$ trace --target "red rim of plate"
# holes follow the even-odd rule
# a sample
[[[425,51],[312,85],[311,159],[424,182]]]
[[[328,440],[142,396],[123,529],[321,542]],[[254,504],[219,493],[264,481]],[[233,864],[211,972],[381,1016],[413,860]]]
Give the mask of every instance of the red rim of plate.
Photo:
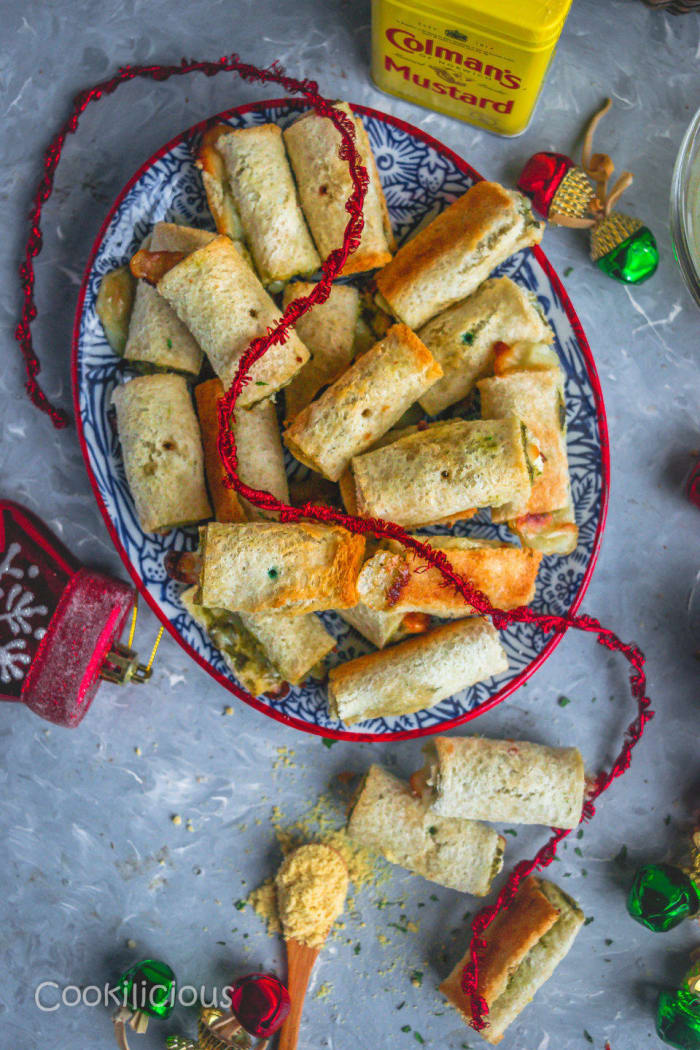
[[[193,126],[173,138],[147,160],[129,180],[111,207],[94,241],[84,273],[77,304],[73,334],[71,366],[74,411],[81,450],[95,498],[113,543],[137,589],[162,624],[187,653],[221,685],[252,707],[282,724],[325,738],[375,742],[387,739],[398,740],[431,735],[446,731],[476,718],[503,701],[527,681],[550,655],[565,635],[555,634],[535,659],[509,683],[488,700],[457,718],[430,727],[379,734],[361,733],[320,727],[286,715],[266,705],[217,671],[183,639],[151,596],[131,562],[118,536],[100,493],[91,465],[80,414],[78,376],[79,332],[88,280],[107,227],[128,192],[154,162],[178,145],[204,130],[213,123],[235,115],[272,107],[307,108],[302,99],[282,98],[250,103],[224,111]],[[600,441],[602,475],[599,519],[591,555],[578,591],[570,605],[570,614],[576,613],[585,594],[597,561],[608,509],[610,470],[608,431],[602,391],[595,363],[580,321],[558,276],[539,245],[532,250],[559,297],[583,354],[594,397]],[[460,170],[478,181],[483,178],[468,163],[436,139],[407,122],[369,107],[352,105],[353,111],[376,118],[411,134],[451,160]]]

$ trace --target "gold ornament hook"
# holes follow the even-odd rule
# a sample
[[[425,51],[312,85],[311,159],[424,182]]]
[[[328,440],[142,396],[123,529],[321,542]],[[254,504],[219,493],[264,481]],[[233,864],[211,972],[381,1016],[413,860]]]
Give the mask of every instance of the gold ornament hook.
[[[148,661],[146,665],[139,662],[137,652],[132,648],[135,632],[138,609],[138,596],[135,597],[128,640],[126,644],[115,642],[107,654],[100,671],[99,677],[114,684],[124,685],[131,682],[142,684],[150,679],[152,675],[152,668],[158,648],[164,632],[164,626],[160,627]]]

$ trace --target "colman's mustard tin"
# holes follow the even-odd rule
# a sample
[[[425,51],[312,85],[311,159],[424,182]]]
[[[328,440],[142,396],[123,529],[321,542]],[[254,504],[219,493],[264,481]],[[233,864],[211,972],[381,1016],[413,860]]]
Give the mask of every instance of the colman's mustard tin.
[[[372,0],[372,79],[384,91],[502,135],[517,135],[526,128],[535,106],[549,64],[573,0]]]

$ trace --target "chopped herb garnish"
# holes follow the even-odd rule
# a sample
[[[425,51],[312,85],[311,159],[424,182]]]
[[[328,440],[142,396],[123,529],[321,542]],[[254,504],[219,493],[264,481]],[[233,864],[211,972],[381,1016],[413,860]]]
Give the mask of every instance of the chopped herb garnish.
[[[432,825],[428,829],[428,833],[432,836],[434,836],[437,832],[437,826]]]
[[[589,916],[584,919],[584,926],[590,925],[594,920],[594,916]]]
[[[173,345],[172,339],[168,337],[166,341],[168,349],[172,349]]]
[[[670,823],[672,818],[670,814],[668,814],[664,819],[664,823],[667,827]]]
[[[216,944],[222,946],[226,946],[226,942],[224,941],[217,941]]]
[[[329,749],[338,741],[334,740],[336,739],[322,738],[322,742],[323,746]]]
[[[278,578],[279,574],[279,570],[275,567],[269,568],[267,573],[269,578],[274,581]]]
[[[359,942],[355,944],[353,951],[355,955],[359,954],[361,950],[361,945]]]
[[[626,845],[623,845],[618,853],[614,858],[614,861],[618,866],[623,867],[626,865],[627,859],[627,849]]]
[[[268,385],[269,384],[265,381],[257,381],[256,380],[255,385],[260,386]]]
[[[517,831],[514,829],[504,829],[504,834],[506,834],[510,835],[514,837],[517,837]]]
[[[584,1029],[583,1032],[584,1037],[588,1042],[592,1044],[594,1042],[593,1038],[588,1031]]]
[[[437,895],[433,894],[430,895],[430,900],[433,901],[438,901],[439,899]]]
[[[236,909],[240,911],[244,910],[247,901],[240,899],[236,901],[234,905]]]
[[[387,925],[396,929],[403,933],[409,932],[407,927],[390,921]]]
[[[557,702],[560,707],[564,707],[571,703],[571,699],[563,695],[558,698]]]
[[[410,1032],[411,1030],[411,1026],[409,1025],[403,1025],[401,1029],[402,1032]]]
[[[422,971],[413,970],[411,974],[411,983],[418,987],[422,986],[423,975]]]
[[[415,1031],[414,1030],[413,1035],[415,1040],[420,1044],[424,1044],[425,1042],[424,1038],[422,1036],[419,1032]]]
[[[574,849],[575,854],[580,857],[584,856],[580,847],[576,846]]]
[[[582,838],[584,833],[583,828],[579,828],[576,834],[576,838],[578,839]]]
[[[574,267],[570,266],[563,271],[563,276],[567,277],[573,272],[573,268]]]
[[[581,870],[581,874],[583,877],[587,877],[587,869],[583,868]]]
[[[609,938],[606,938],[604,942],[606,946],[610,946],[614,943],[613,939]]]
[[[471,913],[472,912],[469,911],[465,912],[461,920],[465,923],[469,922],[471,918]]]
[[[472,345],[474,341],[475,336],[474,332],[469,331],[462,334],[461,338],[461,342],[466,345]]]
[[[405,1000],[404,1002],[403,1000],[401,1003],[397,1005],[396,1009],[397,1011],[402,1009],[406,1004]]]

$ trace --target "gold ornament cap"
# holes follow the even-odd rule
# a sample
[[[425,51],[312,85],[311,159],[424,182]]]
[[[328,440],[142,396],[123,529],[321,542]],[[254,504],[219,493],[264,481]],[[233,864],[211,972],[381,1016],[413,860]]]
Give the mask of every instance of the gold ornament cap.
[[[592,260],[596,262],[614,249],[623,241],[637,231],[644,225],[641,220],[621,213],[613,212],[607,216],[591,230],[591,238],[590,253]]]
[[[549,210],[550,221],[557,223],[553,216],[560,215],[576,218],[582,218],[589,214],[591,203],[595,195],[595,190],[593,185],[583,169],[577,166],[573,166],[565,174],[552,199]]]

